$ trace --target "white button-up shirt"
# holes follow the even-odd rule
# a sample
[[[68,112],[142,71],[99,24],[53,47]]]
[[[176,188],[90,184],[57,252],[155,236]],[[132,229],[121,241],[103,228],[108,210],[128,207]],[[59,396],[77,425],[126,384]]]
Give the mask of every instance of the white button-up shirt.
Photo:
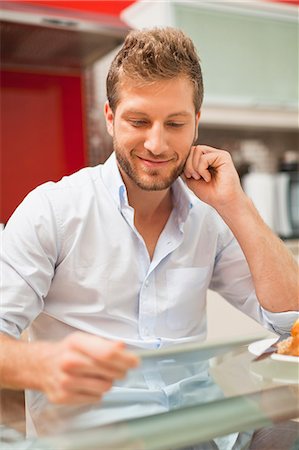
[[[58,339],[77,329],[107,338],[121,340],[130,347],[151,348],[202,340],[206,337],[206,296],[208,288],[216,290],[232,304],[273,331],[284,332],[289,330],[296,317],[295,313],[270,313],[262,309],[257,300],[247,263],[237,242],[216,211],[196,198],[179,178],[172,186],[174,208],[160,237],[151,261],[143,239],[134,226],[134,211],[128,202],[126,190],[113,153],[104,165],[84,169],[55,183],[46,183],[29,194],[12,216],[2,234],[3,244],[2,260],[1,331],[18,338],[21,332],[29,326],[30,339]],[[30,403],[34,403],[41,394],[31,393]]]

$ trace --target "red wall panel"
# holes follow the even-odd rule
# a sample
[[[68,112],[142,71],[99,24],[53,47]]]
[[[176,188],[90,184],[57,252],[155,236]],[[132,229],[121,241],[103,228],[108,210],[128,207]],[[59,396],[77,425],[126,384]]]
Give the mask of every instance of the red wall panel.
[[[54,8],[73,9],[73,10],[91,12],[106,14],[110,14],[118,17],[121,11],[135,2],[135,0],[107,0],[105,1],[99,0],[90,1],[86,0],[76,1],[68,0],[70,1],[47,0],[37,0],[35,1],[28,1],[28,3],[34,4],[38,4]]]
[[[136,2],[136,0],[129,0],[125,1],[119,0],[112,0],[104,1],[100,0],[88,1],[80,0],[82,1],[76,1],[68,0],[70,1],[42,0],[37,0],[35,1],[30,1],[27,3],[42,4],[48,6],[61,8],[66,9],[70,9],[93,12],[115,15],[118,16],[122,10],[126,8],[132,4]],[[299,0],[261,0],[261,1],[282,3],[286,3],[295,5],[299,5]]]
[[[86,165],[85,145],[82,106],[82,82],[80,76],[68,76],[2,71],[0,80],[1,86],[1,120],[0,125],[1,161],[0,222],[6,222],[15,208],[29,191],[38,185],[46,181],[60,179],[63,175],[71,173]]]

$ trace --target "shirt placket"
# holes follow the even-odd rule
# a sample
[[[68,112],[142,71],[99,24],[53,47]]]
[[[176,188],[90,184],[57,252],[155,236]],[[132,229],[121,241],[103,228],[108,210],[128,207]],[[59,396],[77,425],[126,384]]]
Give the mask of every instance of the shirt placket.
[[[155,272],[160,262],[177,248],[181,243],[183,239],[183,232],[176,213],[172,215],[161,235],[158,241],[152,261],[150,259],[146,245],[143,238],[135,227],[134,222],[134,210],[127,202],[127,200],[124,196],[121,210],[123,216],[137,238],[139,243],[139,256],[138,254],[140,281],[138,321],[139,336],[144,341],[150,342],[152,347],[159,348],[161,344],[161,340],[156,334],[157,313],[158,309],[155,276]]]
[[[153,260],[151,261],[140,290],[139,303],[139,327],[140,337],[145,340],[152,340],[156,342],[156,347],[160,347],[161,339],[156,334],[156,328],[158,317],[158,309],[157,300],[158,296],[156,290],[155,273],[161,261],[177,248],[183,240],[183,232],[174,224],[176,220],[172,219],[172,224],[164,230],[157,244]],[[146,252],[147,252],[143,239],[141,238]],[[173,230],[170,232],[169,227]]]

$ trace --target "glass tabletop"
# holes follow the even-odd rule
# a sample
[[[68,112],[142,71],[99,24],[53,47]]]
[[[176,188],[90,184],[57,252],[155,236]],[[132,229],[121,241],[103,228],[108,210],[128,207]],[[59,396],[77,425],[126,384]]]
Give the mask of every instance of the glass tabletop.
[[[0,430],[0,437],[5,449],[91,450],[95,449],[114,450],[167,450],[187,448],[232,450],[248,448],[254,430],[299,417],[298,361],[276,360],[270,357],[258,362],[254,361],[255,356],[252,352],[256,344],[259,351],[270,342],[258,337],[248,337],[238,339],[176,346],[150,351],[139,351],[142,365],[130,372],[125,380],[116,384],[112,390],[96,405],[73,407],[47,404],[42,413],[37,410],[34,422],[39,437],[26,437],[18,431],[13,422],[2,424]]]

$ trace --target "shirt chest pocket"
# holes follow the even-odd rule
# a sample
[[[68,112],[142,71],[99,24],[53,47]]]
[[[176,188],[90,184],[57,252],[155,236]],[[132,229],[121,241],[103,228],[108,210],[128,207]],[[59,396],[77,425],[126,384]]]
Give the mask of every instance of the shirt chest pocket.
[[[167,326],[173,330],[186,330],[186,332],[194,325],[198,323],[201,319],[203,314],[205,314],[206,302],[206,294],[209,283],[209,266],[202,267],[173,269],[167,271],[166,275],[167,293],[167,307],[166,318]]]

